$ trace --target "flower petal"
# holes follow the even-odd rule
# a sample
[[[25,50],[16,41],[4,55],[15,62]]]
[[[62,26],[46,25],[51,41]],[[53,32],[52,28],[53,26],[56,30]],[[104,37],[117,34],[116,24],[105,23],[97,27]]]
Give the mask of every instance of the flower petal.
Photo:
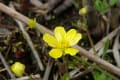
[[[52,47],[56,47],[58,42],[57,42],[56,38],[55,38],[52,36],[46,33],[43,35],[43,39],[47,44],[48,42],[48,45]]]
[[[76,33],[77,33],[75,29],[71,29],[67,32],[66,36],[68,41],[71,42],[71,40],[73,40],[76,35]]]
[[[54,31],[55,36],[58,41],[61,41],[65,38],[66,32],[64,28],[64,27],[61,26],[57,26]]]
[[[53,58],[57,59],[61,57],[63,53],[62,50],[63,49],[52,49],[49,53],[49,55]]]
[[[65,52],[64,50],[65,54],[70,54],[72,56],[76,55],[79,51],[79,50],[72,48],[67,48],[66,50],[65,48]]]
[[[82,34],[78,33],[71,39],[73,40],[69,40],[70,47],[71,46],[75,45],[80,41],[78,40],[82,39]]]

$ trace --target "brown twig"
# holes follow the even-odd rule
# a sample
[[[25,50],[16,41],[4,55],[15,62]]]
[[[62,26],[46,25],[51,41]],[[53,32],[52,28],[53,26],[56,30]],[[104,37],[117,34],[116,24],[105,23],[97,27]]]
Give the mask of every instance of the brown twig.
[[[44,72],[44,76],[42,80],[49,80],[50,73],[54,62],[51,58],[48,60],[48,62],[45,73]]]
[[[16,80],[30,80],[30,76],[32,77],[32,80],[42,80],[39,74],[35,74],[35,75],[25,76],[18,78],[15,79]],[[10,79],[10,80],[14,80],[14,79]]]
[[[120,77],[120,69],[117,67],[116,67],[113,65],[103,60],[98,57],[91,54],[91,53],[84,49],[79,46],[75,46],[75,48],[79,49],[80,53],[79,51],[79,54],[84,56],[88,58],[90,60],[95,62],[100,65],[105,69],[108,71],[117,75]],[[30,18],[28,18],[23,15],[8,7],[1,3],[0,4],[0,10],[5,13],[11,16],[12,17],[17,19],[27,24],[29,19]],[[53,35],[53,32],[43,26],[39,24],[38,23],[36,28],[42,33],[44,33],[45,32]]]
[[[45,70],[44,69],[43,65],[39,57],[37,50],[34,48],[33,43],[29,35],[24,28],[24,26],[22,22],[16,19],[15,20],[19,27],[22,32],[22,33],[28,44],[31,49],[31,51],[32,51],[35,58],[41,71]],[[11,2],[10,6],[13,10],[14,8],[14,7]]]
[[[31,39],[25,30],[24,27],[20,21],[16,20],[16,21],[19,26],[19,27],[21,30],[23,34],[23,35],[27,42],[32,51],[35,58],[41,71],[45,70],[44,69],[42,62],[39,57],[38,53],[34,47]]]
[[[58,6],[53,12],[54,14],[58,14],[62,12],[68,8],[68,7],[72,6],[73,2],[73,0],[65,0],[62,5]]]
[[[30,3],[34,5],[35,7],[45,10],[43,9],[47,9],[46,8],[43,3],[39,0],[30,0]]]
[[[115,30],[110,33],[105,37],[96,44],[95,47],[96,51],[100,50],[103,46],[104,48],[104,45],[107,39],[112,40],[119,31],[120,29],[120,25],[119,27],[115,29]],[[92,47],[89,51],[89,52],[93,53]]]
[[[113,55],[115,60],[118,67],[120,68],[120,53],[119,51],[120,47],[119,49],[120,44],[119,41],[120,33],[119,31],[118,34],[115,39],[113,46]]]
[[[4,58],[1,52],[0,53],[0,58],[4,66],[8,72],[11,78],[15,80],[15,76],[14,75],[11,71]]]

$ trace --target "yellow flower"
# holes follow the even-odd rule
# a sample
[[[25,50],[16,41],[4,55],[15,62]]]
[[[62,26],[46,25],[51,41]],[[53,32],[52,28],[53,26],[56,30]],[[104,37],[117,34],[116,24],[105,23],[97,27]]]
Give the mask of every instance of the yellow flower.
[[[24,74],[25,66],[25,65],[19,62],[15,62],[11,67],[12,72],[17,76],[22,76]]]
[[[36,18],[32,19],[29,19],[28,24],[29,27],[31,28],[35,28],[36,26]]]
[[[82,37],[83,36],[79,33],[76,33],[78,32],[74,29],[70,29],[70,30],[66,32],[64,28],[65,27],[59,26],[57,26],[54,31],[54,36],[50,36],[52,35],[45,33],[43,36],[43,40],[50,46],[54,48],[51,50],[50,50],[49,54],[51,57],[56,59],[62,57],[64,55],[68,54],[72,56],[77,55],[75,54],[79,51],[77,49],[71,48],[73,46],[77,44]]]
[[[86,15],[88,11],[87,7],[84,7],[79,10],[79,15]]]

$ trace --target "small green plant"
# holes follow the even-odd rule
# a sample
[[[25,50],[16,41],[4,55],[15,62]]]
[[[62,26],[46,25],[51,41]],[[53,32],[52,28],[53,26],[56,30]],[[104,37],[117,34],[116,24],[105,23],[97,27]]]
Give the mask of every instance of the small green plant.
[[[32,75],[30,75],[29,78],[29,80],[33,80]]]
[[[12,49],[14,53],[15,52],[18,50],[22,51],[23,53],[24,51],[24,50],[22,46],[23,44],[23,42],[19,41],[21,42],[17,42],[14,44],[13,45]]]
[[[112,78],[106,75],[106,73],[102,73],[97,71],[94,71],[93,74],[94,80],[114,80]]]
[[[96,0],[95,3],[95,8],[102,14],[106,13],[106,12],[110,11],[111,7],[112,6],[116,4],[116,3],[120,1],[118,0],[109,0],[108,2],[105,0]]]
[[[95,3],[95,7],[99,12],[103,14],[109,11],[110,10],[109,6],[106,1],[96,0]]]
[[[108,51],[110,41],[108,39],[105,43],[105,46],[103,51],[102,58],[104,59],[107,53],[107,49]]]
[[[112,6],[116,4],[119,0],[109,0],[109,4]]]
[[[68,73],[64,73],[64,74],[61,79],[62,80],[70,80],[70,77]]]

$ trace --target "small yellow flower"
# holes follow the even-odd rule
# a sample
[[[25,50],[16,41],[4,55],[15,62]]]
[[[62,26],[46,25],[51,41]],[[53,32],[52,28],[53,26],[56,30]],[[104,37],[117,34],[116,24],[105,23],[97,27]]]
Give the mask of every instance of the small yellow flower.
[[[29,19],[28,24],[29,27],[31,28],[35,28],[36,26],[36,18],[32,19]]]
[[[79,15],[86,15],[88,11],[87,7],[84,7],[79,10]]]
[[[15,62],[11,67],[12,72],[17,76],[22,76],[24,73],[25,69],[25,65],[19,62]]]
[[[56,59],[62,57],[62,55],[64,55],[68,54],[72,56],[77,55],[75,54],[79,51],[77,49],[71,48],[73,46],[77,44],[82,37],[83,36],[79,33],[76,33],[78,32],[74,29],[70,29],[70,30],[66,32],[64,28],[65,27],[59,26],[57,26],[54,31],[54,36],[50,36],[52,35],[45,33],[43,36],[43,40],[50,46],[54,48],[51,50],[50,50],[49,54],[51,57]]]

